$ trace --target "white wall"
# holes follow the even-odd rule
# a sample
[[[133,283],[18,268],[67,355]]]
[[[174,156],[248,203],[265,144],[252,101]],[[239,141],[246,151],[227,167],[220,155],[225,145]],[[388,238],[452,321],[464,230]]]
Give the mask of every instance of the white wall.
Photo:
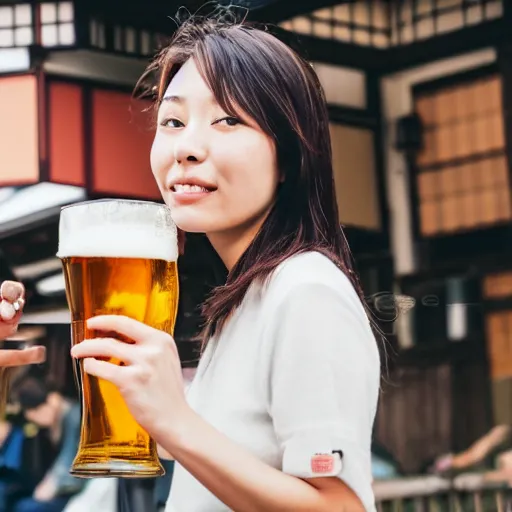
[[[366,109],[366,75],[364,71],[350,68],[315,62],[313,66],[318,76],[326,95],[327,102],[334,105],[340,105],[363,109]]]

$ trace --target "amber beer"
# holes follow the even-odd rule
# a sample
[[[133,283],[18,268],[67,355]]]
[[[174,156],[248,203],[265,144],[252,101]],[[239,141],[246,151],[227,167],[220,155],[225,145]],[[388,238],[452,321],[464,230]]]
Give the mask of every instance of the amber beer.
[[[76,204],[62,210],[60,219],[59,256],[63,262],[67,296],[72,318],[72,344],[79,343],[85,339],[117,335],[88,330],[85,323],[88,318],[104,314],[125,315],[173,335],[178,303],[177,257],[178,253],[176,228],[171,219],[169,208],[155,203],[123,200],[101,200]],[[79,477],[150,477],[162,475],[164,471],[157,456],[155,443],[133,418],[116,386],[106,381],[85,374],[81,363],[78,374],[82,406],[81,436],[77,454],[70,473]],[[116,364],[123,364],[115,359],[109,361]]]

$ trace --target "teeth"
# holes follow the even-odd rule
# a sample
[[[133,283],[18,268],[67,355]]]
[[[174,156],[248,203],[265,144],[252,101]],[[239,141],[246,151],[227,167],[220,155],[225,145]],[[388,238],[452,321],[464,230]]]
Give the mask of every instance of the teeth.
[[[207,192],[209,191],[205,188],[198,185],[180,184],[175,184],[174,186],[174,190],[179,193],[194,193]]]

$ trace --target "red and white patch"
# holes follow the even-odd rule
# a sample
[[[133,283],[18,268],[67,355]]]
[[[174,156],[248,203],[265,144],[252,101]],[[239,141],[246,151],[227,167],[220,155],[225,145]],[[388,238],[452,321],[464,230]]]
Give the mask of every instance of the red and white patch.
[[[333,473],[335,466],[335,456],[331,454],[315,454],[311,459],[311,469],[312,473],[317,475]]]

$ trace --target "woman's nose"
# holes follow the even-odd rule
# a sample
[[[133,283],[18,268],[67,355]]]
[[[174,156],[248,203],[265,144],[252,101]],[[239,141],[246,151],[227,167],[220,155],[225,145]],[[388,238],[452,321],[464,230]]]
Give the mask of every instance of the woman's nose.
[[[186,133],[184,131],[178,138],[175,143],[174,152],[175,159],[178,163],[183,164],[187,162],[191,162],[196,163],[204,161],[207,155],[207,144],[204,138],[204,134],[198,133],[198,130],[191,130]]]

